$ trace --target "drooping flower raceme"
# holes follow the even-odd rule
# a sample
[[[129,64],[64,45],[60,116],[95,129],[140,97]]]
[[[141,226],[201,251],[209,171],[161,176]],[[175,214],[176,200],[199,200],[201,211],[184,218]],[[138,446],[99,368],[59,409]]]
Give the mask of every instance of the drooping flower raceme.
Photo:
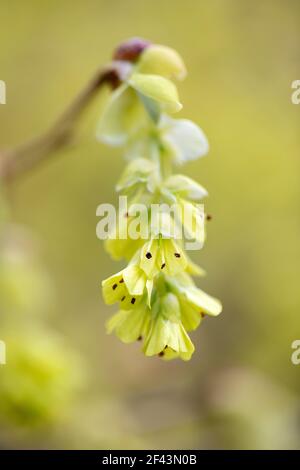
[[[117,191],[128,198],[129,209],[119,214],[118,221],[106,240],[106,249],[115,260],[125,258],[128,265],[102,282],[104,300],[108,304],[118,304],[118,311],[107,323],[108,332],[114,332],[125,343],[143,340],[143,353],[147,356],[157,355],[165,359],[179,358],[189,361],[194,351],[194,346],[187,332],[197,328],[205,315],[217,316],[222,308],[219,301],[205,293],[196,286],[191,276],[201,276],[205,272],[187,256],[183,237],[177,237],[175,227],[184,226],[184,235],[203,243],[205,219],[197,205],[207,194],[206,189],[190,178],[171,170],[177,166],[205,155],[210,147],[202,130],[190,120],[172,118],[182,108],[174,80],[184,78],[186,74],[185,66],[180,56],[172,49],[135,38],[124,43],[115,53],[115,59],[124,63],[126,72],[113,92],[101,118],[97,132],[98,139],[112,146],[122,146],[128,164],[117,185]],[[147,209],[146,217],[139,228],[139,236],[133,236],[130,232],[130,223],[135,221],[130,208],[137,204],[144,204]],[[152,224],[152,204],[160,204],[164,209],[159,212],[157,224]],[[177,209],[171,214],[167,209],[173,205]],[[146,236],[141,234],[146,227]]]

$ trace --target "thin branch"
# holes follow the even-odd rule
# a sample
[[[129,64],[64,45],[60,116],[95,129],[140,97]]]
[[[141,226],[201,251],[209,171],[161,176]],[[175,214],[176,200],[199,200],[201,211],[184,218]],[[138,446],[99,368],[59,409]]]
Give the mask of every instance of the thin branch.
[[[106,83],[116,86],[121,75],[121,65],[118,61],[110,63],[106,68],[99,70],[88,84],[84,88],[50,129],[42,135],[24,144],[12,149],[8,149],[0,150],[0,181],[7,182],[13,180],[45,160],[56,151],[68,145],[71,141],[73,136],[75,125],[88,105],[102,85]]]

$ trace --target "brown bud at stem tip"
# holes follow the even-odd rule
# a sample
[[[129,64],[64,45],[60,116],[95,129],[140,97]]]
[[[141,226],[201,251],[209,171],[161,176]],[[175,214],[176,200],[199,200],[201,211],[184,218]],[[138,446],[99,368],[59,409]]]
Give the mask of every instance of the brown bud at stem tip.
[[[118,72],[116,69],[112,69],[108,71],[107,71],[105,75],[105,82],[109,84],[110,85],[112,89],[116,89],[121,83]]]
[[[124,61],[135,62],[138,58],[142,51],[146,48],[152,43],[142,38],[135,37],[127,40],[122,43],[118,46],[114,52],[113,57],[114,60],[119,60]]]
[[[117,88],[130,74],[132,69],[132,65],[127,61],[114,61],[109,64],[103,72],[101,76],[101,83],[106,83],[110,85],[112,89]]]

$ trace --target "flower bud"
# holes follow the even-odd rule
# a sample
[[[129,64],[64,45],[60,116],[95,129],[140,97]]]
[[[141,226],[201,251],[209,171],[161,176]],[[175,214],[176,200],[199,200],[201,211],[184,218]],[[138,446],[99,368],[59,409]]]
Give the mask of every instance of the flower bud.
[[[138,59],[140,55],[151,43],[145,39],[137,37],[133,37],[123,42],[118,46],[114,52],[113,56],[113,60],[120,60],[125,61],[134,62]]]
[[[180,55],[173,49],[166,46],[160,45],[150,45],[141,55],[138,65],[138,69],[140,73],[161,75],[168,78],[175,78],[180,80],[185,78],[186,74],[186,70],[185,65]]]

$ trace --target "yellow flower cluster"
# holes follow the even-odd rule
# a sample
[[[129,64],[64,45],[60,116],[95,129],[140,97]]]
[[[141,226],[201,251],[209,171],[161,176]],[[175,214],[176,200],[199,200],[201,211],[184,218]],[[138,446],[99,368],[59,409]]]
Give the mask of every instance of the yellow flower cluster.
[[[118,218],[117,225],[106,241],[106,249],[114,259],[124,258],[129,262],[125,268],[102,282],[103,295],[106,304],[119,304],[119,310],[107,323],[108,332],[114,332],[125,343],[143,339],[143,351],[146,356],[157,355],[165,359],[179,358],[189,361],[195,348],[187,333],[197,328],[205,315],[217,316],[222,310],[220,302],[195,286],[192,275],[202,275],[203,271],[190,260],[184,247],[184,240],[176,237],[171,229],[178,223],[184,226],[184,234],[195,234],[197,240],[203,244],[205,220],[197,204],[208,194],[203,187],[192,179],[180,174],[172,174],[173,167],[205,155],[208,151],[208,142],[202,130],[194,123],[185,119],[174,119],[169,115],[177,112],[182,108],[173,79],[183,79],[186,74],[184,63],[175,50],[135,38],[126,43],[115,52],[115,59],[126,62],[127,74],[113,92],[101,118],[97,134],[99,140],[113,146],[123,146],[128,164],[117,186],[119,193],[127,196],[130,204],[142,203],[149,209],[146,223],[148,230],[148,238],[130,236],[128,229],[132,216],[129,210]],[[158,224],[154,228],[151,224],[151,208],[153,203],[161,204],[168,208],[171,204],[175,204],[178,213],[172,215],[166,210],[161,211]],[[181,216],[188,213],[187,221]]]

